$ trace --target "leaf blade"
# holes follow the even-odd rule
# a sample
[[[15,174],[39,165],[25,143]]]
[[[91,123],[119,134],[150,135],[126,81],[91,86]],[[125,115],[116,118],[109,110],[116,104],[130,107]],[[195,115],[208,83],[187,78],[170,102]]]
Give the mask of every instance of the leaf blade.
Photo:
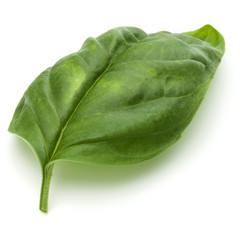
[[[176,142],[192,119],[204,97],[224,53],[225,49],[225,43],[223,37],[209,24],[197,30],[180,34],[163,31],[148,35],[140,29],[132,27],[124,27],[111,30],[96,38],[87,39],[80,50],[60,60],[50,68],[41,73],[29,87],[17,107],[9,127],[9,131],[23,138],[30,144],[40,161],[42,167],[43,177],[40,207],[41,211],[47,211],[48,193],[51,176],[54,163],[65,160],[98,165],[119,165],[136,163],[152,158]]]

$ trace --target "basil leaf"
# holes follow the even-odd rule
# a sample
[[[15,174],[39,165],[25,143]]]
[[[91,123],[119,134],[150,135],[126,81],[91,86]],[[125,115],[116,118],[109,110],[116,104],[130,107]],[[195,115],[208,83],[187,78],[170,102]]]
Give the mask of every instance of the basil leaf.
[[[197,110],[206,92],[224,53],[224,39],[212,26],[206,25],[198,30],[181,34],[172,33],[164,31],[148,35],[140,29],[132,27],[122,27],[111,30],[96,38],[88,38],[80,50],[61,59],[57,63],[40,74],[25,92],[15,111],[9,130],[27,141],[37,155],[42,167],[43,178],[40,205],[41,210],[47,212],[49,186],[54,163],[64,160],[99,165],[117,165],[137,163],[155,156],[177,141]]]

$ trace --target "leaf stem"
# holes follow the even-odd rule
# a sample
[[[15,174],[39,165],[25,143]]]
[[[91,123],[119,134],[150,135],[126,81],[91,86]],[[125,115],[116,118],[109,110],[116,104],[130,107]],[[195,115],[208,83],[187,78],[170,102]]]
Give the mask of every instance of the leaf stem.
[[[40,207],[39,207],[41,211],[47,213],[48,211],[48,200],[50,184],[52,173],[53,168],[54,164],[51,165],[43,170],[42,184],[41,188],[40,201]]]

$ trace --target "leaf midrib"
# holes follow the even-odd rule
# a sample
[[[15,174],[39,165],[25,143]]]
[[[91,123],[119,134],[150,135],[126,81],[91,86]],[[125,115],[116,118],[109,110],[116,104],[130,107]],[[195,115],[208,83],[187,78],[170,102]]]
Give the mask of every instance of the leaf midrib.
[[[109,56],[109,63],[105,70],[100,74],[91,86],[86,92],[77,105],[71,114],[67,121],[63,127],[61,131],[54,149],[52,154],[51,155],[51,156],[47,162],[50,163],[52,160],[57,151],[62,138],[64,132],[72,118],[79,107],[85,98],[91,90],[97,83],[101,78],[108,70],[112,64],[113,62],[110,55]],[[130,46],[122,52],[121,53],[121,54],[126,51],[134,45],[136,45],[134,44],[131,46]],[[193,60],[203,65],[204,65],[203,63],[199,61]],[[179,61],[180,59],[173,59]],[[144,37],[146,38],[150,37],[148,36]],[[180,60],[188,60],[186,59],[182,59]],[[50,77],[50,73],[49,71],[49,75]],[[188,45],[190,45],[189,43]],[[189,60],[191,60],[190,58]],[[50,91],[51,93],[51,90]],[[53,100],[54,102],[54,99]]]

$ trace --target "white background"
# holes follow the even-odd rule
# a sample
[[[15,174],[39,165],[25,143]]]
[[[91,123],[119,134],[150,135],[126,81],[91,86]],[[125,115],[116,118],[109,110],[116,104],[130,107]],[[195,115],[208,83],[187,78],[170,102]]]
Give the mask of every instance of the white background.
[[[1,158],[0,163],[0,239],[36,239],[41,239],[123,240],[141,239],[153,240],[157,239],[170,240],[240,240],[240,234],[240,126],[240,76],[240,53],[239,8],[234,0],[222,1],[216,0],[182,1],[133,1],[129,0],[113,1],[72,1],[43,1],[9,0],[0,2],[0,65],[1,87],[0,102],[1,106],[0,133]],[[27,145],[16,137],[8,133],[7,129],[16,106],[25,90],[41,71],[52,65],[60,58],[78,50],[86,38],[90,36],[96,37],[109,29],[120,26],[136,26],[149,33],[164,30],[175,32],[183,32],[197,29],[206,24],[211,24],[222,33],[226,41],[226,52],[208,92],[198,112],[178,143],[156,158],[137,165],[121,167],[96,167],[70,163],[60,163],[55,165],[50,191],[49,206],[49,214],[44,214],[38,210],[41,179],[41,173],[38,161]]]

